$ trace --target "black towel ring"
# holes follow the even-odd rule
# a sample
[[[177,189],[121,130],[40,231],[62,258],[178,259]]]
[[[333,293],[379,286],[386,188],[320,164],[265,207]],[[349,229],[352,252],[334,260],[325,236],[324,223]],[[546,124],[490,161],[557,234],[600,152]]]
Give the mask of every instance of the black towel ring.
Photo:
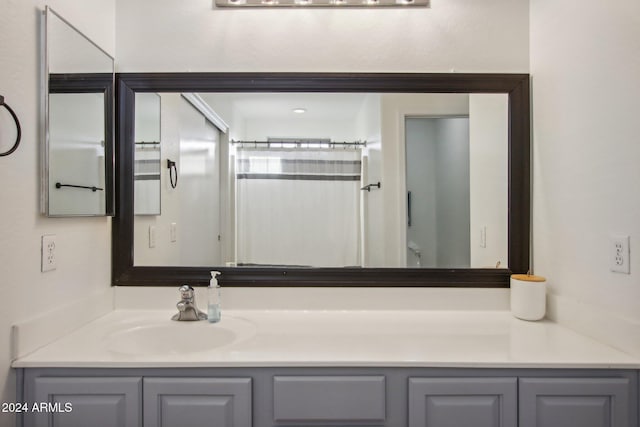
[[[167,160],[167,167],[169,170],[170,183],[172,188],[174,189],[177,187],[178,177],[176,164],[175,162],[168,159]]]
[[[13,110],[4,102],[4,97],[0,94],[0,106],[4,106],[8,111],[15,121],[17,132],[16,140],[12,148],[7,151],[3,153],[0,153],[0,157],[9,155],[13,153],[18,147],[20,143],[21,137],[21,128],[19,120],[17,116]]]

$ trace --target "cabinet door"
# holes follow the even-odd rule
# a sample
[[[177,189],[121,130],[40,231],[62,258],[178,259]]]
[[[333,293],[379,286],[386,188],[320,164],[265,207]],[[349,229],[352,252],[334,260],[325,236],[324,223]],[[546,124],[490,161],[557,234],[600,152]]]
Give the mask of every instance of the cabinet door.
[[[629,391],[630,387],[629,380],[624,378],[521,378],[520,383],[520,427],[564,427],[569,426],[592,427],[631,427]]]
[[[251,427],[252,419],[251,378],[145,378],[143,403],[144,411],[144,427],[182,427],[187,426],[210,427]]]
[[[386,384],[384,376],[275,376],[273,382],[273,391],[274,422],[304,424],[322,423],[322,426],[358,424],[377,425],[383,424],[386,418]]]
[[[409,427],[517,427],[517,378],[409,378]]]
[[[101,378],[40,377],[35,379],[34,388],[34,394],[35,402],[29,403],[38,405],[36,411],[31,410],[25,416],[26,426],[43,427],[141,427],[141,378]]]

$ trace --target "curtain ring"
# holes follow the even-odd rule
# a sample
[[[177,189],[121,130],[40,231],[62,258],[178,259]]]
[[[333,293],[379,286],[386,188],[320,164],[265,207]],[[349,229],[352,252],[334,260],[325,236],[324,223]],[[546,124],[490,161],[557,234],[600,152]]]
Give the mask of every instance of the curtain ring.
[[[7,151],[3,153],[0,153],[0,157],[3,156],[7,156],[11,154],[16,151],[20,143],[21,139],[21,128],[19,120],[17,116],[13,110],[4,102],[4,97],[0,95],[0,106],[4,106],[13,118],[16,125],[17,133],[16,140],[12,148]]]

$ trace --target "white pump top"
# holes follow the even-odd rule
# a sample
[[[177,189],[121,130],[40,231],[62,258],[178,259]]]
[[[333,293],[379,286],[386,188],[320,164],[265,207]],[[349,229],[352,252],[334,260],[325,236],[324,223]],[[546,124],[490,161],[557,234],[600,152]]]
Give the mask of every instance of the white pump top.
[[[221,272],[217,271],[211,271],[210,274],[211,274],[210,287],[217,287],[218,285],[217,276],[221,274]]]

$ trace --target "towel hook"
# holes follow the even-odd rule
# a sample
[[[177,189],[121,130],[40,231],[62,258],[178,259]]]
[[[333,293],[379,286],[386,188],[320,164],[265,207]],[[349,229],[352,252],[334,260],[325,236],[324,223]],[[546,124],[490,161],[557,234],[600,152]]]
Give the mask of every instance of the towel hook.
[[[21,128],[19,120],[17,116],[13,110],[4,102],[4,97],[0,94],[0,106],[4,106],[13,118],[16,125],[17,134],[15,142],[11,149],[3,153],[0,153],[0,157],[3,156],[7,156],[13,153],[18,147],[20,143],[21,137]]]
[[[372,187],[375,187],[379,189],[381,188],[381,183],[379,182],[373,184],[369,184],[361,188],[361,190],[365,190],[369,192],[370,192]]]

